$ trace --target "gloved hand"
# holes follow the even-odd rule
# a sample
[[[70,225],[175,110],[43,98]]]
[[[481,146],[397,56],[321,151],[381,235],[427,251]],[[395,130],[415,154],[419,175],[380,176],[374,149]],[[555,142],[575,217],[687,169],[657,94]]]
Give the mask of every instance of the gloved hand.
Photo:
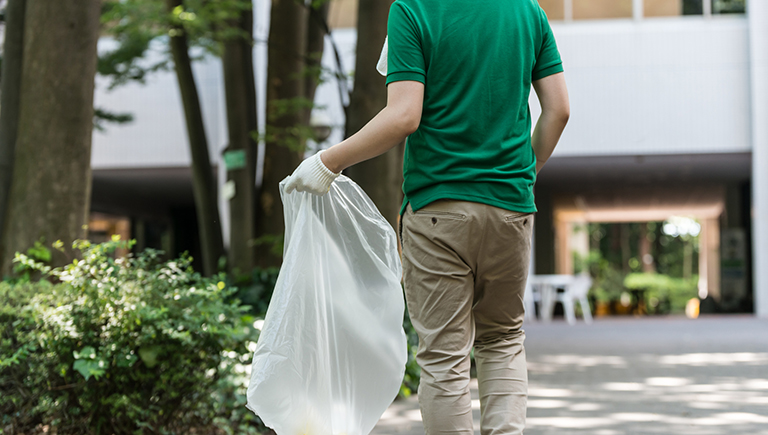
[[[294,189],[300,192],[307,192],[321,196],[328,192],[332,183],[341,173],[334,173],[329,169],[325,165],[320,158],[321,151],[305,160],[300,164],[289,178],[285,186],[285,194],[291,193]]]

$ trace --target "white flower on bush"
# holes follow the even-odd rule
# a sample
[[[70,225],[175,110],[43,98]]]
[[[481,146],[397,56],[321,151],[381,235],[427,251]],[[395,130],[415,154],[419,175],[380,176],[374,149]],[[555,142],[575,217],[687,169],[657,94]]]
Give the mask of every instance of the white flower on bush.
[[[251,352],[255,352],[257,348],[257,343],[252,341],[249,341],[246,346],[249,351]]]

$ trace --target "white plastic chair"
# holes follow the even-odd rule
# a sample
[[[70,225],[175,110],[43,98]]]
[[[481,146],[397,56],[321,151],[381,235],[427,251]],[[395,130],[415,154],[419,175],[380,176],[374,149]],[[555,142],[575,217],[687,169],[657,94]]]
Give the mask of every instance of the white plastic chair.
[[[524,298],[525,320],[536,321],[535,308],[535,303],[540,300],[539,292],[535,291],[529,275],[529,278],[526,283],[524,294]]]
[[[539,309],[540,319],[545,322],[551,321],[555,304],[557,300],[557,288],[567,288],[575,278],[571,275],[564,275],[529,275],[527,284],[531,286],[531,292],[533,295],[532,300],[539,303]]]
[[[589,324],[592,323],[592,318],[589,304],[587,298],[587,294],[592,284],[592,278],[588,275],[579,275],[574,277],[572,281],[567,285],[563,286],[564,290],[556,293],[556,300],[562,303],[567,322],[572,325],[576,323],[574,302],[577,301],[580,303],[585,323]],[[554,309],[554,304],[551,305]]]

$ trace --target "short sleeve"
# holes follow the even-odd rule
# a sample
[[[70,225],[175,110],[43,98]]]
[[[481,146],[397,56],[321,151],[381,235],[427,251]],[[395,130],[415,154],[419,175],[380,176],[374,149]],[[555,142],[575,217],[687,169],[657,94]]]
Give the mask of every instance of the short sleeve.
[[[532,82],[557,73],[563,72],[562,62],[554,36],[545,13],[542,9],[540,14],[542,33],[542,42],[539,48],[532,74]]]
[[[410,10],[399,1],[395,1],[390,8],[388,23],[388,56],[386,85],[398,81],[417,81],[425,84],[426,72],[421,34],[418,24]]]

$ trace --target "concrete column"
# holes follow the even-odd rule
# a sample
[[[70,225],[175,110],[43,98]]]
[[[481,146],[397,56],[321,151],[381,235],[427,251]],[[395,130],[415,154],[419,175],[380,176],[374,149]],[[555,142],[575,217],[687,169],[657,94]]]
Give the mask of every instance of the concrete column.
[[[750,40],[752,117],[752,161],[753,241],[753,265],[755,314],[760,317],[768,317],[768,149],[768,1],[749,1],[748,6],[748,13]]]
[[[720,285],[720,233],[719,220],[716,218],[707,218],[701,220],[701,232],[699,238],[699,296],[711,296],[715,301],[720,302],[721,298]]]
[[[644,12],[644,1],[642,0],[633,0],[633,20],[638,21],[642,20]]]
[[[570,222],[569,228],[570,234],[569,248],[570,254],[569,258],[570,264],[567,270],[567,273],[572,274],[576,273],[574,259],[574,254],[577,254],[582,260],[586,260],[589,254],[589,235],[588,222],[583,218]]]
[[[589,253],[589,244],[588,223],[585,218],[577,213],[567,213],[565,217],[563,214],[555,213],[555,250],[556,254],[555,273],[560,274],[575,274],[574,254],[577,254],[585,260]]]
[[[698,271],[698,296],[702,299],[710,296],[709,289],[709,266],[710,262],[708,260],[709,249],[708,248],[707,219],[700,220],[701,227],[701,231],[699,235],[699,248]]]
[[[573,19],[573,0],[564,0],[564,20],[567,21],[572,21]]]

